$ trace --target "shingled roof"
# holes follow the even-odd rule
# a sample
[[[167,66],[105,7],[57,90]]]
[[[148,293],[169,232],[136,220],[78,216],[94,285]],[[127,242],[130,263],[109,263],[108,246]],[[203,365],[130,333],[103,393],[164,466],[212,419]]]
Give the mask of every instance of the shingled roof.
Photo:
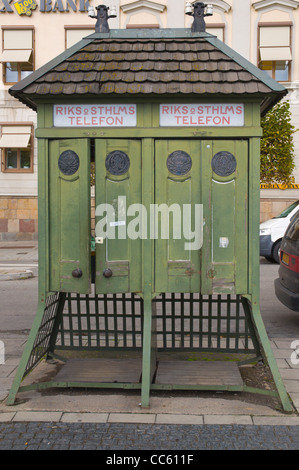
[[[205,33],[191,33],[185,30],[179,30],[180,34],[176,38],[174,30],[163,30],[152,32],[147,30],[141,31],[112,30],[109,34],[96,33],[87,37],[23,80],[9,89],[10,93],[31,108],[36,109],[36,102],[44,97],[64,97],[103,97],[112,96],[187,95],[195,97],[248,96],[253,98],[260,97],[262,115],[287,93],[286,89],[212,35]]]

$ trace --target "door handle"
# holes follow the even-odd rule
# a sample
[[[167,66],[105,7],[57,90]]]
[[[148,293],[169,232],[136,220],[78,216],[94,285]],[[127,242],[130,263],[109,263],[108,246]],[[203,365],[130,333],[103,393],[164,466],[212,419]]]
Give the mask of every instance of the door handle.
[[[103,272],[103,276],[107,278],[110,278],[112,275],[112,270],[108,268],[106,268]]]
[[[76,278],[81,278],[83,274],[82,270],[79,268],[77,268],[72,271],[72,276]]]

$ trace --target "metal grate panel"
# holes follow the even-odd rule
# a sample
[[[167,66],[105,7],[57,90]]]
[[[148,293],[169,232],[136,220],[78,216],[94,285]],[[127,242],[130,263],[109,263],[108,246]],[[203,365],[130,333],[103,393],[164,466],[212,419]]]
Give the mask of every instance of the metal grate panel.
[[[83,295],[68,293],[66,299],[65,306],[59,331],[58,341],[56,346],[62,349],[90,349],[123,348],[133,348],[140,349],[142,345],[143,313],[143,301],[137,294],[123,294]]]
[[[259,350],[258,346],[247,306],[246,301],[239,296],[221,295],[204,296],[199,294],[162,294],[155,299],[156,309],[156,329],[157,345],[160,350],[188,350],[230,352],[249,352]]]
[[[35,339],[29,359],[27,363],[24,375],[28,374],[35,366],[49,351],[56,318],[59,306],[59,302],[60,296],[58,292],[47,297],[46,301],[45,306],[43,317]]]
[[[153,300],[154,329],[153,333],[158,350],[164,351],[171,350],[184,350],[230,352],[252,352],[259,353],[259,347],[253,327],[246,300],[239,296],[224,295],[204,296],[197,294],[162,294]],[[66,299],[56,347],[60,349],[80,349],[84,350],[95,349],[141,349],[143,332],[143,301],[137,294],[122,294],[84,295],[68,293]]]

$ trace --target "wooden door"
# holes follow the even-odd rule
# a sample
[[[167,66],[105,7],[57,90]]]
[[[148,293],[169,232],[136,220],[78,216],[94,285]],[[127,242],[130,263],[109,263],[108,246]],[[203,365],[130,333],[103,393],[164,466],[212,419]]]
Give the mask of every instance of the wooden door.
[[[96,293],[141,292],[142,288],[142,215],[141,145],[140,140],[114,139],[97,139],[95,148],[96,196],[95,222],[96,226]]]
[[[155,224],[155,292],[200,292],[200,265],[202,238],[202,218],[201,189],[202,185],[201,176],[201,150],[200,141],[176,140],[157,140],[155,147],[155,207],[156,211]]]
[[[83,293],[88,293],[90,288],[90,169],[89,141],[85,139],[69,139],[49,141],[49,255],[50,277],[49,282],[50,290],[55,291]]]
[[[216,140],[202,142],[202,173],[203,189],[202,196],[205,226],[202,253],[202,293],[223,293],[242,294],[247,292],[248,266],[248,159],[248,142],[244,140]]]

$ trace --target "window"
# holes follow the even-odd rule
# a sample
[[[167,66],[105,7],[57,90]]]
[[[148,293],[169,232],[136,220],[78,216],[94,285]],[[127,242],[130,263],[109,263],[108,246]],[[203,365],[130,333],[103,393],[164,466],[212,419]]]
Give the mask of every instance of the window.
[[[292,211],[298,206],[299,202],[299,200],[297,201],[296,201],[289,206],[278,215],[274,217],[273,218],[273,219],[278,218],[283,218],[287,217],[290,213]]]
[[[285,234],[285,238],[292,240],[299,241],[299,218],[298,214],[297,214],[294,220],[290,224],[287,229]]]
[[[291,25],[287,24],[279,25],[259,25],[259,67],[267,73],[273,78],[278,81],[290,81],[290,67],[292,58],[291,49]]]
[[[79,27],[81,26],[69,26],[65,27],[65,47],[66,49],[72,46],[84,38],[94,33],[94,26],[88,27],[89,26],[83,27],[85,26]]]
[[[33,29],[15,29],[3,27],[2,30],[2,54],[0,60],[3,65],[3,82],[8,84],[15,83],[32,73],[34,69],[34,33]]]
[[[12,124],[14,125],[3,124],[1,128],[0,148],[2,152],[2,172],[33,172],[33,125],[26,125],[22,124],[18,125]]]
[[[215,36],[220,40],[223,42],[224,42],[224,25],[220,24],[219,25],[207,24],[206,27],[206,32]]]

